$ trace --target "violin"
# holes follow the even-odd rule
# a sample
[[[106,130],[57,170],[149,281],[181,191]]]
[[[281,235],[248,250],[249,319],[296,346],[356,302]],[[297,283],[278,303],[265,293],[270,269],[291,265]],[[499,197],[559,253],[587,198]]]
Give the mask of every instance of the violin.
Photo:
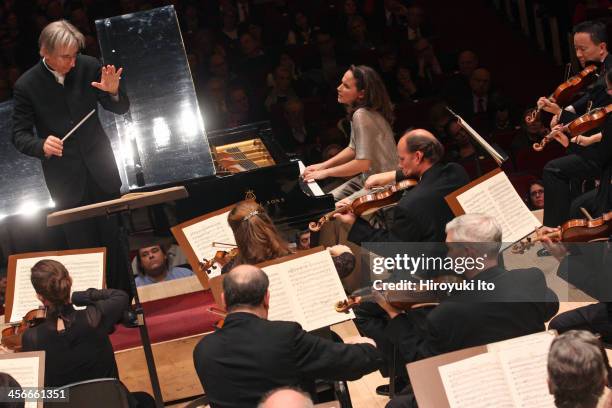
[[[593,82],[596,76],[598,69],[596,65],[589,65],[576,75],[571,77],[557,87],[553,93],[548,98],[561,106],[565,106],[572,101],[577,93],[583,88]],[[531,123],[537,120],[542,108],[538,108],[525,118],[526,123]]]
[[[7,327],[2,330],[2,335],[1,344],[7,348],[16,352],[22,351],[22,337],[24,332],[28,329],[36,326],[44,322],[46,318],[47,309],[42,306],[37,309],[30,310],[23,318],[21,322],[12,323]]]
[[[560,129],[552,132],[543,138],[541,142],[532,144],[535,151],[541,151],[552,138],[552,133],[560,131],[570,135],[570,137],[574,137],[602,126],[607,116],[612,110],[612,104],[607,105],[607,106],[594,109],[587,113],[575,119],[571,122]]]
[[[592,242],[602,240],[607,240],[612,233],[612,211],[604,214],[600,217],[592,219],[573,219],[566,222],[556,231],[549,233],[539,235],[534,238],[527,238],[519,242],[512,247],[512,253],[522,254],[537,242],[541,241],[545,237],[564,242]]]
[[[221,250],[216,252],[213,258],[208,260],[204,259],[203,262],[199,262],[200,270],[210,275],[214,269],[218,268],[222,268],[225,264],[229,263],[233,258],[239,254],[239,248],[233,248],[229,251]]]
[[[352,212],[357,216],[370,214],[382,208],[398,202],[404,190],[414,187],[418,184],[417,180],[411,179],[407,179],[394,184],[371,192],[355,199],[350,204],[339,207],[332,211],[322,216],[318,221],[309,223],[309,227],[310,231],[315,232],[319,231],[324,224],[333,218],[334,214]]]
[[[374,292],[368,295],[358,296],[349,295],[346,300],[339,301],[334,306],[336,311],[340,313],[347,313],[353,308],[364,302],[376,302],[376,299],[382,297],[393,307],[399,310],[405,311],[410,309],[428,306],[435,306],[447,295],[438,291],[424,290],[421,291],[415,290],[413,291],[402,291],[400,296],[395,296],[400,298],[394,299],[387,293]],[[458,275],[443,275],[430,279],[437,283],[446,282],[458,282],[464,279]]]

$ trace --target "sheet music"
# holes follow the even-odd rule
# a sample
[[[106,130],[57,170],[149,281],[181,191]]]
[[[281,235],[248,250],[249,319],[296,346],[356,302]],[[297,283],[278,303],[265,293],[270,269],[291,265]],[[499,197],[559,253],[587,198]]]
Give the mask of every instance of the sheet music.
[[[529,234],[542,225],[538,219],[531,213],[508,179],[505,173],[501,172],[457,196],[458,201],[466,214],[473,213],[483,213],[494,217],[499,223],[502,229],[502,241],[505,247]]]
[[[450,407],[455,408],[514,408],[513,400],[509,398],[510,390],[496,353],[485,353],[461,361],[438,367]]]
[[[508,380],[510,391],[516,407],[525,408],[555,408],[554,397],[548,392],[547,377],[547,359],[549,347],[530,347],[517,348],[501,351],[499,355],[501,366]]]
[[[547,358],[549,349],[555,335],[555,331],[546,331],[490,344],[486,347],[489,352],[457,362],[439,367],[439,371],[450,406],[454,408],[500,406],[528,408],[554,408],[554,398],[548,393],[547,378]],[[476,389],[473,384],[480,384]]]
[[[15,322],[20,321],[27,312],[41,306],[30,280],[32,266],[42,259],[52,259],[60,262],[65,266],[73,280],[72,288],[72,292],[85,290],[91,288],[101,289],[103,287],[104,271],[104,252],[97,252],[95,253],[54,256],[48,256],[20,259],[16,261],[15,286],[11,315],[7,317],[9,322]]]
[[[263,268],[270,280],[270,301],[269,320],[287,320],[299,322],[305,330],[310,331],[354,318],[352,310],[349,314],[335,312],[335,303],[347,298],[330,255],[328,251],[322,251],[274,265]]]
[[[486,346],[489,353],[525,348],[538,349],[538,350],[543,349],[548,351],[555,336],[555,330],[549,330],[536,333],[489,344]]]
[[[213,247],[212,242],[218,242],[236,245],[236,242],[233,233],[227,221],[229,211],[220,214],[201,221],[186,227],[182,229],[188,242],[189,242],[199,261],[213,258],[219,248]],[[212,277],[220,274],[220,268],[214,268],[213,273],[208,277]]]
[[[0,372],[4,372],[9,374],[19,383],[21,387],[41,387],[45,384],[39,384],[39,369],[40,361],[39,357],[33,357],[13,358],[8,358],[4,359],[0,358]],[[38,404],[35,402],[25,402],[25,408],[35,408]]]

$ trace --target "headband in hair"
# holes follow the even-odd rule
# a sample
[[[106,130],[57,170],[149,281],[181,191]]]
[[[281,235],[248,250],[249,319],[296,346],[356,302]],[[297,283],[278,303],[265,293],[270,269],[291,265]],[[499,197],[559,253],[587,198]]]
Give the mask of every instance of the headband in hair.
[[[247,221],[248,220],[252,217],[258,214],[260,214],[260,212],[256,210],[253,210],[244,217],[243,216],[243,221]]]

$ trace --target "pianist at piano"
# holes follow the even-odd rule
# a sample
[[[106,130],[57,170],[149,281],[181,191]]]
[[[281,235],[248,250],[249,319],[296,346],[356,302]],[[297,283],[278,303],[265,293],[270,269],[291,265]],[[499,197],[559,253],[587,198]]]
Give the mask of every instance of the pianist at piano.
[[[349,145],[337,155],[322,163],[318,163],[307,167],[304,173],[305,180],[318,180],[330,177],[353,177],[331,192],[336,200],[340,200],[357,192],[363,188],[365,180],[369,175],[394,170],[397,166],[397,161],[393,131],[391,127],[393,120],[393,109],[386,88],[379,75],[370,67],[360,65],[350,67],[344,75],[340,84],[337,89],[338,95],[338,102],[345,105],[351,125],[351,135]]]

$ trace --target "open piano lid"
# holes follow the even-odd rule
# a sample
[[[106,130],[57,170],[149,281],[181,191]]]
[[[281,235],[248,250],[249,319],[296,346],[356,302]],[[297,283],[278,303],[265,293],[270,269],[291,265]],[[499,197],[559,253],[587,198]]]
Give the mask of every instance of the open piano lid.
[[[150,10],[95,21],[104,63],[123,68],[122,81],[131,103],[129,113],[115,118],[119,152],[115,151],[120,169],[129,190],[151,189],[159,186],[179,183],[186,180],[212,176],[215,172],[204,125],[200,112],[175,10],[173,5]]]

